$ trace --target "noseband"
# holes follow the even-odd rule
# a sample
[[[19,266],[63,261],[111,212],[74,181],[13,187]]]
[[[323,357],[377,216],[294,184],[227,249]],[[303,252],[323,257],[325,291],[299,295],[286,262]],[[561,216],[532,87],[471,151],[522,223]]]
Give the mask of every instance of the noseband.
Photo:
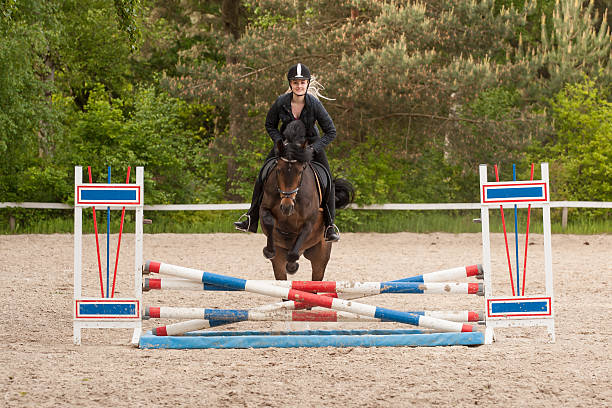
[[[289,191],[283,191],[278,184],[278,175],[277,178],[277,191],[279,192],[281,199],[288,198],[295,204],[295,198],[291,196],[296,195],[300,188],[302,184],[303,180],[303,171],[302,171],[299,182],[298,187],[293,190]],[[289,160],[285,158],[281,157],[279,158],[285,162],[292,164],[297,162],[297,160]],[[279,172],[279,169],[277,169],[277,172]],[[305,165],[303,169],[304,171],[305,167]]]

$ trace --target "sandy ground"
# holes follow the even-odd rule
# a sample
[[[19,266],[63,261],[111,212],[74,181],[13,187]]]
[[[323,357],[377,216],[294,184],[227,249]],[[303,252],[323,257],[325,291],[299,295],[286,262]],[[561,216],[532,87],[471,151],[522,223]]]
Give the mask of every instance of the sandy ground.
[[[0,303],[1,307],[0,354],[0,405],[9,407],[102,406],[189,406],[308,407],[312,406],[373,407],[437,406],[568,407],[612,406],[612,371],[610,339],[612,335],[612,236],[553,236],[553,263],[555,279],[557,343],[549,344],[545,328],[500,330],[496,344],[478,347],[398,348],[347,348],[219,350],[141,350],[129,347],[130,330],[84,330],[82,347],[72,345],[72,286],[73,239],[71,235],[0,236]],[[325,279],[381,281],[481,262],[480,234],[397,234],[343,234],[341,242],[335,245]],[[260,254],[265,241],[261,234],[171,235],[145,235],[145,258],[251,279],[272,279],[271,265]],[[182,292],[157,291],[145,294],[145,305],[246,308],[268,303],[275,300],[246,293]],[[367,303],[401,309],[420,307],[432,310],[484,309],[482,297],[461,295],[387,295],[368,298]],[[133,235],[124,235],[116,297],[132,296]],[[503,235],[492,236],[495,295],[507,295],[509,290]],[[542,288],[542,236],[534,235],[530,238],[527,292],[538,293]],[[99,293],[94,238],[85,236],[84,266],[89,283],[83,294],[95,297]],[[285,329],[287,323],[247,323],[233,326],[234,330],[257,328]],[[296,279],[309,280],[309,264],[303,258]],[[146,321],[146,329],[168,322]],[[357,323],[344,323],[348,328],[364,327]],[[116,245],[117,236],[112,236],[111,249]]]

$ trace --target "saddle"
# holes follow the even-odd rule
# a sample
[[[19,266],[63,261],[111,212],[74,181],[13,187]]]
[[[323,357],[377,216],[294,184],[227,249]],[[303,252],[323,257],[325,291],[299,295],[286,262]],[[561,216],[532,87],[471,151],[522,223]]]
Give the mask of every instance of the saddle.
[[[264,164],[259,174],[260,180],[264,184],[268,177],[270,172],[275,166],[278,160],[278,159],[274,157],[269,159],[264,163]]]
[[[309,165],[313,170],[317,181],[318,187],[320,206],[327,202],[327,198],[329,193],[329,189],[332,184],[332,179],[330,174],[324,166],[318,162],[310,162]]]

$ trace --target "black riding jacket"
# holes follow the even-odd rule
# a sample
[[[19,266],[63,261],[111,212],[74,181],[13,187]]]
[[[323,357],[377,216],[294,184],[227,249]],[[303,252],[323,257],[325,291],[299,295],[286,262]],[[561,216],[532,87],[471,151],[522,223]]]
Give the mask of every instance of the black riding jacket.
[[[333,121],[320,101],[315,97],[307,93],[305,96],[305,105],[300,115],[300,119],[305,125],[307,133],[307,141],[312,144],[316,152],[322,151],[336,136],[336,130]],[[287,93],[278,97],[268,112],[266,119],[265,126],[268,133],[274,143],[282,139],[282,133],[287,125],[291,121],[295,120],[291,108],[292,93]],[[323,132],[323,137],[320,137],[319,131],[315,125],[317,121]],[[280,131],[278,127],[279,121],[281,124]]]

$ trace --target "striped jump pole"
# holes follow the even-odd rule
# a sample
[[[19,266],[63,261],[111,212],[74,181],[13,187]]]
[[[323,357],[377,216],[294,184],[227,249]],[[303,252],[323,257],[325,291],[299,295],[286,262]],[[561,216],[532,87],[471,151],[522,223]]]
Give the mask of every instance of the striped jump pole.
[[[152,334],[158,336],[167,336],[180,335],[190,331],[195,331],[243,321],[269,321],[334,322],[381,322],[385,320],[370,317],[362,316],[346,312],[338,312],[331,310],[298,311],[286,310],[261,311],[251,310],[230,310],[194,308],[158,307],[147,307],[144,314],[145,318],[155,318],[196,319],[176,323],[152,329]],[[484,317],[484,312],[462,311],[414,311],[409,313],[457,322],[477,322]]]
[[[177,323],[157,328],[152,330],[153,335],[162,336],[166,336],[181,335],[191,331],[201,330],[213,327],[234,323],[235,321],[201,319],[202,315],[198,315],[196,319]],[[285,310],[289,311],[299,309],[304,309],[310,306],[306,305],[306,304],[293,301],[283,301],[261,306],[251,310],[251,311],[258,313],[265,313],[276,312]],[[149,313],[148,317],[152,317],[149,312],[152,308],[147,308],[145,313]]]
[[[455,279],[460,279],[468,277],[474,277],[482,280],[484,277],[483,269],[481,263],[476,265],[471,265],[462,267],[458,267],[444,270],[427,273],[415,276],[392,281],[393,282],[419,282],[424,283],[449,281]]]
[[[278,309],[260,310],[255,309],[247,310],[230,310],[194,308],[158,307],[147,307],[144,314],[144,318],[196,319],[188,321],[176,323],[152,329],[152,333],[159,336],[178,335],[188,332],[210,328],[242,321],[281,321],[324,322],[381,322],[385,320],[357,315],[352,313],[327,310],[282,310]],[[457,322],[478,322],[484,320],[484,312],[466,311],[410,311],[409,313]]]
[[[339,311],[350,312],[361,315],[443,331],[452,332],[469,332],[478,331],[476,327],[472,325],[433,318],[428,316],[422,316],[400,311],[368,305],[342,299],[329,297],[254,281],[220,275],[208,272],[148,260],[144,268],[151,272],[166,273],[174,276],[203,282],[269,296],[303,302],[315,306],[319,306]]]
[[[144,278],[143,291],[167,289],[173,290],[184,290],[229,291],[236,290],[215,285],[192,281],[187,279],[163,277],[164,278]],[[436,282],[453,279],[459,279],[469,277],[483,278],[483,272],[482,265],[478,264],[442,270],[396,280],[391,282]],[[164,335],[177,335],[192,331],[201,330],[233,322],[213,321],[213,326],[208,320],[200,319],[180,322],[161,327],[153,330],[153,334]],[[435,315],[442,312],[426,312],[412,312],[416,314],[422,314],[440,319],[461,322],[475,322],[483,320],[477,312],[469,311],[447,312],[443,315]],[[288,310],[297,310],[309,308],[310,304],[288,300],[258,307],[252,310],[260,312],[267,312],[281,309]],[[360,299],[369,295],[328,293],[318,293],[322,296],[339,297],[345,299]],[[151,271],[145,266],[143,273],[148,275]],[[448,313],[453,313],[450,318]],[[477,292],[481,292],[480,286]]]
[[[267,284],[306,292],[321,293],[332,293],[369,296],[387,293],[420,294],[469,294],[484,295],[484,287],[482,283],[446,283],[436,282],[428,283],[406,282],[361,282],[339,281],[287,281],[265,280],[253,280],[252,282]],[[223,290],[215,285],[210,289],[209,285],[184,279],[160,278],[161,279],[146,278],[143,290],[158,289],[204,290]]]
[[[199,319],[231,322],[252,321],[292,321],[347,322],[384,322],[388,320],[362,316],[347,312],[339,312],[331,310],[276,310],[264,311],[253,309],[218,309],[175,307],[160,307],[145,307],[144,318],[194,319]],[[407,313],[458,322],[476,322],[483,320],[484,312],[464,311],[409,311]]]
[[[474,277],[482,280],[484,276],[481,263],[476,265],[470,265],[432,272],[396,280],[391,282],[421,282],[421,283],[450,281],[456,279],[460,279],[468,277]],[[207,284],[205,290],[225,290],[215,285]],[[153,271],[143,268],[143,274],[148,274]],[[150,288],[154,290],[159,288]]]
[[[380,319],[358,315],[346,312],[338,312],[331,310],[319,310],[315,311],[295,310],[278,310],[265,312],[253,310],[239,309],[218,309],[196,308],[174,307],[146,307],[144,316],[150,318],[191,319],[201,319],[205,320],[234,322],[251,321],[297,321],[330,322],[380,322]]]
[[[227,324],[236,323],[233,321],[212,321],[198,318],[198,319],[180,322],[153,329],[151,334],[159,336],[166,336],[181,335],[191,331],[196,331]],[[288,311],[304,309],[311,307],[311,306],[305,303],[289,300],[263,305],[251,310],[260,313],[266,313],[286,310]],[[325,294],[323,295],[336,296],[337,294]]]

